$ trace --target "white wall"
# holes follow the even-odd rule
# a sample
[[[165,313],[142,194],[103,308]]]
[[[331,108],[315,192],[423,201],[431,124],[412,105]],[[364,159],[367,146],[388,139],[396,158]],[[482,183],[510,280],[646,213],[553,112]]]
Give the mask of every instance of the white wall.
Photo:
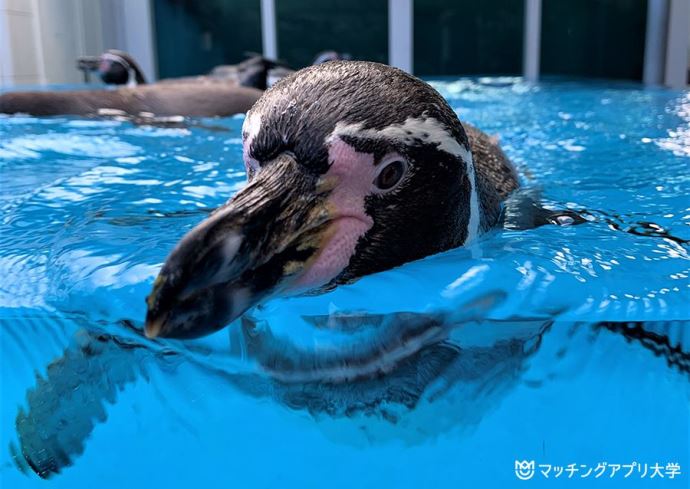
[[[101,32],[99,3],[92,0],[35,0],[38,7],[43,63],[47,83],[79,83],[83,79],[82,75],[75,67],[77,57],[84,55],[99,55],[103,50],[102,37]]]
[[[148,81],[157,79],[155,48],[152,20],[152,9],[150,0],[100,0],[102,35],[104,49],[118,49],[130,53],[140,66]]]
[[[32,0],[0,0],[0,85],[9,85],[23,83],[41,83],[45,81],[41,52],[41,43],[37,35],[39,22],[36,3]]]
[[[155,59],[151,21],[151,9],[150,0],[0,0],[0,86],[47,83],[53,84],[78,83],[83,80],[82,74],[76,68],[76,58],[85,55],[97,55],[110,48],[122,49],[131,53],[140,64],[146,76],[151,80],[155,79]]]

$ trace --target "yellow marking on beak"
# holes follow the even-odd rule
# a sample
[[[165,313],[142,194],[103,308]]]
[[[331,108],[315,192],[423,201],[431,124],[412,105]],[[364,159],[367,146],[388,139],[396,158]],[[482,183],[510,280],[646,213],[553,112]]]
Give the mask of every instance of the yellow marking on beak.
[[[165,281],[165,276],[159,274],[155,280],[153,285],[153,289],[146,299],[146,302],[149,309],[152,309],[155,303],[155,298],[157,297],[159,290]]]
[[[338,179],[332,176],[328,177],[321,177],[317,182],[315,191],[318,194],[324,193],[332,190],[336,187],[338,183]]]
[[[283,270],[283,276],[289,276],[295,274],[301,271],[304,267],[304,262],[290,261],[285,264]]]

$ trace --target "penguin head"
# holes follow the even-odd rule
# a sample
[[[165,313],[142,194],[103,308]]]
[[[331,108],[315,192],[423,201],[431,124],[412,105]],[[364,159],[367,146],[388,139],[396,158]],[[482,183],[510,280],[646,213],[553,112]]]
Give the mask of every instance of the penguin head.
[[[261,55],[252,54],[249,58],[236,65],[236,74],[239,85],[265,90],[269,85],[269,75],[270,71],[276,68],[288,68],[286,64],[281,61],[269,59]]]
[[[464,244],[478,233],[480,221],[472,158],[466,133],[449,104],[429,85],[401,70],[377,63],[336,61],[304,69],[282,80],[266,92],[247,115],[242,129],[244,158],[248,179],[247,185],[181,240],[166,261],[149,297],[146,329],[148,336],[195,337],[220,329],[253,305],[270,296],[324,291],[355,279]]]
[[[118,50],[109,50],[100,56],[99,60],[98,69],[99,74],[103,82],[108,84],[133,86],[139,84],[145,84],[146,81],[138,65],[129,54]]]

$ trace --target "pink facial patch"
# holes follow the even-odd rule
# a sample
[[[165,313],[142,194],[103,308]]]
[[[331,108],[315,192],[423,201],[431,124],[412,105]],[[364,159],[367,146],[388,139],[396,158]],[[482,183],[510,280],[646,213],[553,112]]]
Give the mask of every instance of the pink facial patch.
[[[329,145],[329,171],[321,178],[327,182],[334,182],[334,188],[327,202],[332,218],[325,242],[312,264],[296,281],[290,289],[295,290],[306,290],[326,284],[344,270],[354,253],[358,241],[373,225],[372,218],[365,213],[364,202],[365,197],[372,193],[372,186],[376,173],[373,154],[360,153],[339,138],[334,138]]]

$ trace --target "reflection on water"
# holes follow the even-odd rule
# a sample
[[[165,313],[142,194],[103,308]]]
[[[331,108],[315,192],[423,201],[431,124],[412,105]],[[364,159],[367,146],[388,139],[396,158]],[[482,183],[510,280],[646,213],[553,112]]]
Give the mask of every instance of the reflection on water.
[[[435,83],[463,118],[498,136],[529,187],[538,188],[546,207],[584,218],[583,225],[493,231],[467,249],[454,250],[372,276],[320,296],[269,301],[215,336],[190,342],[150,341],[141,335],[145,296],[165,256],[179,238],[244,184],[239,134],[242,118],[176,123],[174,128],[138,126],[129,121],[13,117],[0,119],[0,220],[0,346],[2,350],[2,438],[10,448],[0,455],[0,478],[9,488],[38,485],[34,472],[50,477],[50,485],[72,487],[133,485],[154,472],[160,484],[277,486],[329,481],[330,486],[375,485],[386,486],[479,485],[488,479],[473,467],[484,466],[495,481],[514,482],[513,460],[547,456],[563,463],[646,458],[689,466],[690,260],[688,255],[690,174],[687,150],[688,95],[669,91],[598,87],[565,83],[530,86],[508,79]]]

